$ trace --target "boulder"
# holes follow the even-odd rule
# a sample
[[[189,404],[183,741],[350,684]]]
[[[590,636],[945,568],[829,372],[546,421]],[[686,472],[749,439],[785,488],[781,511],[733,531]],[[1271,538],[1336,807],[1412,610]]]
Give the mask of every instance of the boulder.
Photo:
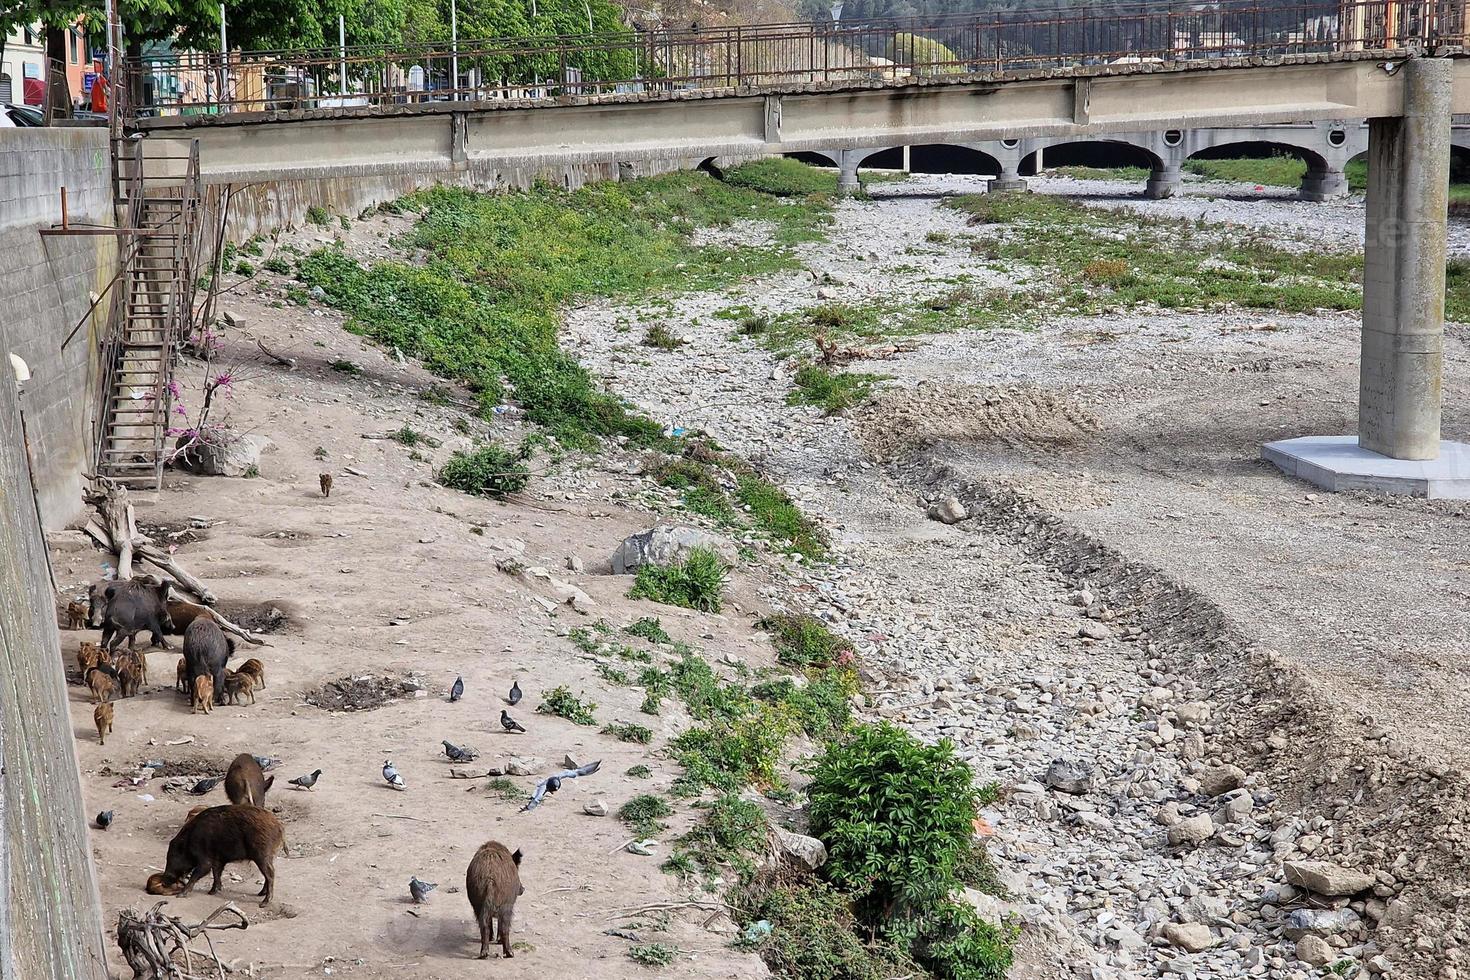
[[[961,502],[954,496],[947,496],[931,505],[928,510],[928,518],[950,525],[956,524],[964,520],[969,516],[967,510]]]
[[[1214,835],[1215,829],[1212,818],[1206,813],[1181,819],[1177,824],[1168,828],[1167,839],[1169,844],[1176,847],[1189,844],[1196,845],[1204,842]]]
[[[609,811],[608,803],[601,799],[595,799],[584,804],[583,810],[586,814],[599,817],[606,816]]]
[[[828,855],[825,846],[819,839],[778,829],[776,833],[776,842],[781,854],[811,870],[815,870],[825,864]]]
[[[1015,904],[973,888],[964,888],[958,898],[972,907],[983,920],[999,927],[1003,925],[1010,916],[1014,915],[1017,909]]]
[[[618,546],[612,557],[613,574],[633,574],[641,566],[647,564],[667,564],[683,560],[693,548],[702,547],[713,549],[728,563],[733,565],[737,557],[734,546],[724,538],[696,528],[660,525],[647,531],[629,536]]]
[[[1160,935],[1172,945],[1192,953],[1202,952],[1214,945],[1215,939],[1208,926],[1198,923],[1167,923],[1160,929]]]
[[[1094,786],[1094,772],[1091,766],[1078,760],[1058,758],[1052,761],[1043,780],[1047,786],[1061,792],[1077,795],[1088,793]]]
[[[1324,966],[1333,961],[1335,957],[1332,948],[1321,938],[1314,936],[1306,936],[1297,941],[1294,952],[1297,959],[1309,965],[1319,967]]]
[[[545,767],[545,763],[541,759],[533,757],[512,757],[507,762],[505,768],[506,774],[514,776],[529,776],[539,774]]]
[[[1104,640],[1109,638],[1113,635],[1111,629],[1105,624],[1091,620],[1085,620],[1077,627],[1077,634],[1080,638],[1096,640]]]
[[[1201,792],[1211,797],[1220,795],[1242,787],[1246,779],[1246,773],[1239,767],[1229,764],[1209,767],[1199,777]]]
[[[1327,897],[1350,896],[1372,887],[1377,880],[1373,874],[1340,867],[1329,862],[1315,861],[1286,862],[1284,866],[1285,877],[1289,883]]]
[[[232,436],[212,442],[196,442],[175,458],[173,465],[177,468],[202,476],[241,477],[258,464],[263,450],[270,445],[270,440],[263,436]]]

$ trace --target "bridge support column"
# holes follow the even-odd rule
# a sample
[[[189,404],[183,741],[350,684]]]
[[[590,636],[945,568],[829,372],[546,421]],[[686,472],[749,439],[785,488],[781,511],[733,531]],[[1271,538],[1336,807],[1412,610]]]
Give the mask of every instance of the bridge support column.
[[[1402,63],[1404,116],[1371,120],[1370,127],[1358,437],[1306,437],[1266,445],[1262,454],[1287,471],[1330,489],[1366,489],[1440,497],[1470,498],[1470,445],[1441,441],[1441,395],[1452,67],[1449,59],[1423,58]]]
[[[843,150],[838,153],[838,178],[837,191],[839,196],[852,196],[858,193],[861,187],[858,175],[858,170],[861,159],[861,151],[855,150]]]
[[[1023,192],[1027,190],[1028,184],[1026,180],[1019,175],[1018,169],[1003,169],[1000,175],[989,179],[987,183],[987,192],[993,194],[998,193]]]
[[[1344,172],[1340,169],[1318,169],[1309,167],[1300,186],[1299,196],[1302,200],[1319,202],[1347,197],[1349,191],[1348,183]]]
[[[1144,191],[1145,197],[1152,199],[1162,199],[1171,197],[1175,195],[1183,179],[1179,165],[1170,163],[1152,170]]]

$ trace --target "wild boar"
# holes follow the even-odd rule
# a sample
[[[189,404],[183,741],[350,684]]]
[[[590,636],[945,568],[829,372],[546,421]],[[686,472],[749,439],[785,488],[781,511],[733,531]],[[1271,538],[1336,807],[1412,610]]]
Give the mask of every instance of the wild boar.
[[[479,848],[467,869],[466,890],[478,924],[481,942],[480,959],[488,958],[490,944],[498,938],[505,958],[512,958],[511,931],[515,901],[525,891],[519,880],[520,850],[512,853],[502,844],[491,840]]]
[[[68,630],[80,630],[86,627],[90,612],[89,604],[77,600],[69,600],[65,611]]]
[[[214,695],[212,679],[208,674],[202,674],[195,677],[193,682],[192,713],[210,713],[214,702]]]
[[[193,621],[184,633],[183,654],[187,663],[189,680],[191,687],[199,676],[206,675],[211,678],[214,703],[224,704],[226,664],[234,652],[234,641],[224,634],[214,619],[201,617]]]
[[[88,670],[84,677],[84,681],[91,690],[98,703],[111,701],[120,688],[120,682],[118,674],[109,667],[98,665]]]
[[[260,766],[250,754],[242,753],[233,760],[225,779],[225,792],[232,804],[247,804],[263,807],[266,794],[273,784],[274,776],[266,778]]]
[[[261,907],[268,905],[273,898],[275,877],[274,860],[276,852],[285,848],[283,827],[275,816],[263,808],[249,805],[230,804],[210,808],[188,818],[169,844],[165,870],[149,877],[146,888],[149,894],[161,895],[187,895],[196,881],[206,874],[214,875],[210,894],[220,893],[223,869],[234,861],[252,861],[264,878]]]
[[[265,688],[265,672],[263,663],[258,658],[249,658],[237,668],[236,673],[252,675],[254,682],[254,686],[261,689]]]
[[[99,702],[94,710],[94,722],[98,733],[100,745],[105,745],[105,733],[113,731],[114,711],[112,704],[105,702]]]
[[[111,652],[126,638],[130,649],[135,649],[136,634],[147,628],[151,633],[151,645],[171,649],[163,634],[174,629],[166,607],[170,586],[167,582],[155,584],[150,579],[107,583],[100,591],[94,584],[88,619],[92,626],[101,626],[103,646]]]

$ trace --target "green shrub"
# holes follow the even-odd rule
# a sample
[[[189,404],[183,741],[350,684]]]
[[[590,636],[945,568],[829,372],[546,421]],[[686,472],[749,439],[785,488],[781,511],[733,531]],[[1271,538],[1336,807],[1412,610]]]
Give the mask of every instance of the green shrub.
[[[674,811],[663,798],[653,794],[642,794],[627,801],[619,810],[619,818],[630,825],[636,831],[644,836],[651,836],[665,829],[662,819],[673,815]]]
[[[236,264],[234,270],[236,274],[243,276],[250,276],[254,274],[255,270],[255,266],[249,261],[241,258]]]
[[[647,765],[641,764],[633,766],[626,770],[625,775],[634,778],[640,778],[642,779],[651,778],[652,774],[652,770]]]
[[[851,723],[850,697],[860,689],[853,671],[833,668],[809,679],[805,686],[799,687],[791,680],[784,678],[756,685],[750,693],[758,700],[778,705],[785,709],[808,736],[819,741],[826,741],[840,736]]]
[[[802,614],[774,614],[759,621],[759,626],[772,634],[777,651],[777,662],[800,669],[829,667],[835,664],[845,666],[851,664],[855,654],[854,648],[850,642],[834,634],[817,618]]]
[[[769,829],[765,814],[760,806],[733,793],[725,793],[710,803],[700,805],[705,812],[699,823],[678,839],[678,850],[664,866],[664,870],[686,875],[698,872],[713,880],[725,866],[731,868],[743,879],[748,879],[757,869],[757,857],[764,853]]]
[[[292,273],[293,269],[290,263],[286,260],[278,256],[272,256],[263,263],[263,268],[273,273],[284,275],[288,275]]]
[[[306,220],[308,223],[320,226],[327,226],[330,222],[330,214],[326,209],[319,206],[312,206],[307,209]]]
[[[573,695],[566,686],[562,684],[545,695],[541,704],[536,708],[536,712],[558,716],[580,725],[595,725],[593,713],[598,705],[589,701],[585,702]]]
[[[866,944],[860,934],[868,932],[855,921],[848,897],[819,881],[806,878],[794,880],[760,880],[732,896],[743,922],[767,920],[773,929],[757,948],[773,975],[816,980],[880,980],[915,975],[915,970],[895,947],[882,940]]]
[[[681,950],[676,946],[660,943],[653,943],[632,946],[628,950],[628,955],[633,961],[646,966],[665,966],[671,964]]]
[[[643,345],[666,351],[678,349],[684,342],[681,338],[672,333],[664,323],[656,323],[647,330],[642,341]]]
[[[868,398],[874,385],[882,378],[878,375],[841,372],[834,372],[815,364],[807,364],[799,369],[793,381],[795,387],[787,399],[789,405],[810,405],[822,408],[825,414],[834,415],[861,403]]]
[[[808,787],[810,832],[827,844],[829,858],[822,871],[829,881],[846,890],[868,889],[859,917],[875,925],[898,916],[915,915],[944,901],[957,885],[956,867],[971,846],[976,808],[972,773],[947,741],[928,747],[901,729],[886,723],[858,727],[845,742],[829,744]]]
[[[655,617],[643,617],[634,623],[624,628],[624,633],[645,639],[656,644],[666,644],[671,642],[671,637],[662,627],[659,619]]]
[[[501,497],[524,490],[530,481],[530,472],[521,456],[493,443],[486,443],[469,452],[456,451],[439,471],[438,480],[442,485],[478,496]]]
[[[770,157],[740,165],[727,172],[724,177],[726,183],[780,197],[791,197],[835,194],[837,189],[836,175],[816,169],[796,160],[782,157]]]
[[[944,900],[917,920],[911,954],[938,980],[1004,980],[1013,961],[1012,932],[986,921],[969,905]]]
[[[653,732],[647,727],[631,723],[607,724],[602,728],[601,733],[611,735],[621,741],[642,744],[650,743]]]
[[[644,599],[706,612],[717,612],[721,610],[728,567],[715,551],[709,548],[697,547],[691,549],[684,560],[666,565],[646,564],[639,567],[634,584],[627,595],[631,598]]]

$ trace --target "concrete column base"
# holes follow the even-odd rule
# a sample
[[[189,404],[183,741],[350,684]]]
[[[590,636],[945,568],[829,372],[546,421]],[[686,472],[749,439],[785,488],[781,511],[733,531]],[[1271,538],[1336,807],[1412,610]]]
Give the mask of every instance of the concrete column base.
[[[1448,441],[1439,443],[1439,458],[1431,460],[1401,460],[1361,448],[1357,436],[1311,436],[1273,442],[1261,447],[1262,458],[1274,464],[1284,472],[1328,491],[1363,490],[1385,494],[1447,499],[1470,499],[1470,444]]]
[[[1309,170],[1300,185],[1299,196],[1302,200],[1313,202],[1323,202],[1347,197],[1349,193],[1348,181],[1343,171],[1313,171]]]
[[[1003,174],[999,176],[990,178],[987,183],[987,193],[1002,193],[1025,192],[1028,188],[1028,181],[1017,174]]]
[[[837,189],[838,195],[844,197],[857,195],[861,188],[861,184],[855,173],[851,175],[840,173],[838,178]]]
[[[1182,174],[1178,168],[1167,168],[1162,170],[1156,169],[1152,171],[1144,189],[1144,196],[1151,199],[1163,199],[1175,196],[1182,181]]]

